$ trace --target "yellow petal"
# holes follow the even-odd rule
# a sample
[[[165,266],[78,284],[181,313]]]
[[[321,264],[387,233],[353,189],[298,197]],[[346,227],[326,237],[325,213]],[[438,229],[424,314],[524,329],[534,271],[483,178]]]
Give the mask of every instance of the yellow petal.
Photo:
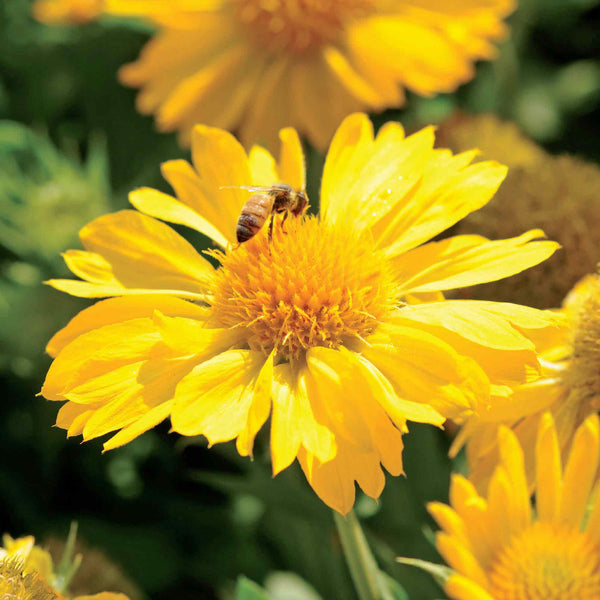
[[[249,412],[246,426],[239,435],[236,442],[236,446],[238,451],[241,456],[248,456],[252,455],[254,440],[258,432],[264,424],[268,417],[271,409],[271,399],[273,380],[274,360],[275,350],[273,350],[262,367],[254,383],[253,392],[253,400]]]
[[[339,127],[334,136],[328,151],[324,167],[321,186],[320,209],[322,217],[324,221],[334,222],[344,214],[348,205],[347,190],[352,187],[364,164],[368,159],[373,143],[373,127],[367,116],[361,113],[357,113],[346,118]]]
[[[367,495],[375,499],[379,497],[385,484],[385,478],[379,463],[379,455],[375,452],[364,452],[343,440],[339,440],[336,456],[332,460],[322,463],[312,453],[301,451],[299,455],[299,461],[309,482],[315,491],[326,504],[341,514],[345,514],[353,507],[356,481]]]
[[[141,188],[130,192],[129,201],[136,209],[149,216],[169,222],[187,226],[194,229],[207,236],[222,247],[227,247],[228,239],[210,222],[191,208],[171,196],[150,188]]]
[[[160,423],[170,415],[173,404],[173,400],[168,400],[151,409],[140,417],[113,436],[103,445],[103,451],[111,450],[130,442],[134,439]]]
[[[227,441],[237,437],[247,424],[248,416],[253,400],[253,383],[264,363],[264,356],[260,353],[244,350],[229,350],[199,364],[186,376],[182,379],[176,389],[174,406],[171,419],[174,430],[183,435],[204,435],[211,444]]]
[[[293,121],[291,113],[294,105],[292,90],[290,82],[293,59],[289,56],[282,54],[275,56],[269,53],[270,60],[263,60],[261,64],[261,73],[254,80],[255,85],[252,99],[240,128],[240,137],[244,144],[249,145],[257,141],[262,145],[268,148],[276,148],[278,144],[278,132],[283,128],[290,125]],[[259,60],[263,53],[257,53],[252,60]]]
[[[490,482],[488,494],[488,509],[490,538],[497,551],[509,544],[511,537],[515,533],[511,527],[511,507],[513,502],[511,485],[506,470],[502,466],[498,466],[495,471]]]
[[[373,450],[373,442],[370,430],[363,417],[361,402],[368,402],[363,393],[357,391],[356,377],[352,377],[352,364],[344,358],[338,350],[323,348],[312,348],[307,353],[309,392],[311,396],[316,398],[322,408],[336,433],[345,438],[349,442],[366,451]]]
[[[505,240],[491,241],[479,236],[466,235],[454,237],[438,242],[432,242],[403,254],[392,261],[395,276],[399,283],[399,294],[448,290],[498,280],[522,271],[541,262],[550,256],[559,247],[558,243],[546,241],[531,241],[544,236],[540,230],[533,230],[518,237]]]
[[[427,510],[440,528],[452,537],[463,543],[463,545],[468,544],[468,538],[464,522],[456,512],[449,506],[440,502],[431,502],[427,504]]]
[[[539,521],[552,522],[559,520],[562,490],[562,470],[559,444],[553,418],[550,413],[545,413],[540,422],[536,448],[536,507]]]
[[[192,318],[180,317],[167,317],[157,310],[153,314],[153,319],[163,341],[178,355],[187,356],[195,355],[200,361],[232,347],[240,338],[239,330],[232,329],[215,329],[208,327],[204,321]]]
[[[453,574],[449,577],[444,586],[444,590],[452,600],[495,600],[492,596],[485,591],[480,585],[465,577]]]
[[[80,235],[82,242],[89,252],[72,251],[64,257],[74,272],[88,281],[52,280],[47,283],[56,288],[78,296],[89,297],[102,297],[112,295],[139,294],[169,294],[190,297],[198,300],[204,298],[207,285],[214,271],[209,263],[198,254],[191,245],[169,227],[151,218],[134,211],[123,211],[100,217],[82,229]]]
[[[67,391],[93,377],[107,373],[116,368],[151,358],[163,357],[173,353],[161,342],[160,335],[151,319],[139,318],[119,323],[115,323],[92,330],[79,336],[62,350],[50,367],[41,392],[49,400],[63,400]]]
[[[67,345],[77,337],[87,332],[104,326],[137,318],[152,317],[156,309],[167,315],[201,319],[205,318],[207,309],[180,299],[163,295],[145,295],[114,298],[98,302],[80,312],[70,321],[68,325],[56,333],[48,343],[46,350],[53,358]]]
[[[190,164],[184,160],[172,160],[161,164],[161,173],[174,190],[179,201],[206,220],[218,233],[219,239],[226,240],[226,245],[234,243],[235,224],[233,220],[233,215],[228,211],[219,209],[219,198],[228,198],[228,189],[220,190],[215,190],[207,185],[199,176]],[[236,206],[241,210],[242,205],[237,202]],[[243,185],[247,185],[251,182],[247,180]]]
[[[308,481],[321,500],[327,505],[343,515],[347,514],[353,508],[355,496],[355,479],[344,472],[344,467],[348,466],[343,455],[326,463],[319,462],[314,455],[307,453],[305,449],[301,448],[298,458]]]
[[[298,134],[294,128],[285,128],[280,131],[279,135],[281,142],[281,148],[279,161],[277,166],[279,174],[280,181],[286,183],[296,189],[305,189],[306,185],[305,164],[304,155]]]
[[[549,311],[542,311],[523,306],[506,303],[466,300],[448,300],[448,301],[406,306],[395,314],[395,320],[409,319],[427,325],[441,326],[475,343],[497,349],[510,350],[534,350],[534,344],[521,332],[533,329],[541,329],[547,327],[555,327],[557,322],[556,314]]]
[[[530,495],[525,473],[525,465],[523,451],[514,433],[506,427],[501,427],[498,436],[498,440],[500,455],[500,461],[506,470],[512,489],[512,511],[511,520],[514,524],[514,530],[516,534],[531,524],[531,512]]]
[[[402,473],[402,447],[401,430],[406,430],[407,414],[430,418],[433,414],[427,408],[399,399],[371,365],[371,372],[366,364],[360,363],[354,353],[320,347],[314,347],[306,354],[309,373],[314,379],[314,392],[309,390],[317,399],[330,422],[336,437],[352,453],[360,456],[361,465],[368,461],[377,465],[379,461],[394,475]],[[387,406],[390,401],[394,402],[392,407]],[[384,395],[392,400],[385,400]],[[396,422],[398,429],[391,422]]]
[[[588,503],[592,487],[595,481],[598,468],[600,449],[600,423],[597,415],[593,414],[579,427],[575,436],[563,477],[563,490],[560,507],[560,522],[565,524],[574,529],[580,528]]]
[[[47,284],[58,290],[69,294],[73,296],[84,298],[105,298],[113,296],[154,295],[160,294],[170,296],[175,296],[188,299],[193,301],[202,302],[206,301],[206,293],[202,293],[172,289],[166,289],[162,290],[154,288],[128,288],[121,285],[113,284],[103,284],[91,283],[83,281],[62,279],[53,279],[45,282]]]
[[[85,425],[96,409],[100,405],[83,405],[68,401],[62,406],[58,412],[56,422],[56,426],[67,430],[67,437],[70,437],[81,434]]]
[[[488,422],[505,423],[518,420],[529,415],[549,409],[564,393],[559,381],[554,379],[539,379],[533,382],[521,385],[507,396],[494,396],[488,408],[480,413],[481,422]]]
[[[464,155],[451,156],[447,151],[433,151],[429,158],[425,158],[421,169],[423,176],[418,186],[405,202],[399,202],[395,211],[389,216],[386,229],[377,236],[379,246],[383,248],[389,258],[397,256],[427,241],[456,223],[470,213],[482,207],[491,199],[506,175],[506,168],[493,162],[481,162],[464,167]]]
[[[90,379],[67,394],[70,400],[78,402],[92,401],[98,398],[104,399],[105,404],[97,408],[83,428],[83,440],[88,440],[131,425],[140,419],[144,419],[149,412],[157,406],[172,401],[177,384],[193,367],[194,363],[190,361],[153,359],[140,363],[116,369],[111,373]],[[151,426],[138,428],[139,435]],[[152,416],[149,422],[154,422]]]
[[[233,239],[236,224],[242,207],[248,198],[248,194],[245,190],[233,187],[224,188],[223,186],[239,186],[252,184],[248,160],[245,150],[232,134],[223,130],[202,125],[197,125],[194,129],[192,135],[192,157],[194,166],[201,179],[206,200],[210,205],[213,212],[221,216],[227,239]]]
[[[473,360],[462,356],[442,340],[416,327],[391,326],[384,328],[389,337],[389,342],[370,339],[363,349],[363,355],[376,366],[393,385],[398,396],[425,406],[430,405],[435,411],[429,417],[438,417],[428,421],[439,425],[444,418],[463,418],[478,408],[481,402],[484,406],[489,398],[490,389],[489,380]]]
[[[262,186],[270,186],[275,182],[279,181],[278,168],[274,158],[269,151],[259,145],[254,145],[249,152],[249,164],[253,185]]]
[[[273,475],[276,475],[291,464],[295,459],[301,445],[300,429],[296,425],[298,418],[298,405],[295,401],[294,393],[295,383],[295,376],[291,369],[289,364],[281,364],[274,368],[272,393],[273,407],[271,422],[271,434],[270,438]]]
[[[487,578],[482,568],[477,559],[469,549],[462,543],[452,536],[439,532],[436,536],[436,548],[449,566],[472,581],[484,587],[487,587]]]

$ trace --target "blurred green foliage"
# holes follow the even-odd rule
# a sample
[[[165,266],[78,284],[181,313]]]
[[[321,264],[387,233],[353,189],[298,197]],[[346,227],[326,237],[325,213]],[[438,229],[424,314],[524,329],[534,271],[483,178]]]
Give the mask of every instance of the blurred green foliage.
[[[79,28],[46,27],[31,20],[26,0],[0,1],[0,189],[0,375],[2,382],[0,421],[0,528],[15,535],[64,536],[72,519],[79,520],[81,539],[99,548],[120,565],[148,598],[186,600],[221,598],[228,600],[350,600],[355,597],[329,510],[314,496],[297,465],[273,479],[270,474],[266,439],[258,439],[255,461],[240,458],[230,444],[208,450],[202,440],[177,439],[163,425],[123,448],[103,455],[98,441],[82,445],[52,427],[58,407],[36,396],[50,360],[42,353],[49,336],[86,304],[41,285],[42,280],[65,273],[58,252],[76,244],[77,229],[97,214],[126,207],[126,192],[142,184],[166,190],[158,172],[161,161],[186,156],[173,137],[156,133],[151,119],[135,113],[134,92],[117,84],[116,70],[135,57],[150,33],[145,26],[111,19]],[[511,18],[513,36],[503,44],[497,61],[479,65],[475,80],[453,94],[425,100],[411,95],[406,108],[376,116],[377,123],[398,118],[410,128],[442,120],[454,111],[493,112],[516,121],[529,135],[552,151],[569,151],[600,160],[600,112],[600,4],[595,0],[522,0],[520,10]],[[436,560],[425,502],[446,499],[450,469],[444,432],[417,425],[406,438],[406,478],[390,478],[379,503],[360,496],[356,508],[383,571],[400,581],[412,600],[430,600],[443,594],[428,575],[394,560],[397,555]],[[309,196],[316,199],[323,157],[309,150]]]

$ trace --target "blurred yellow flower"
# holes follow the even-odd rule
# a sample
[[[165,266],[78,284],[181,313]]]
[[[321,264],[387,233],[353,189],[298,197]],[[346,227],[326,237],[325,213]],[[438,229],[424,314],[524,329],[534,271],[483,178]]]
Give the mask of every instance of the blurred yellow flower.
[[[99,17],[103,4],[103,0],[36,0],[32,7],[32,13],[35,19],[47,24],[66,24],[81,25],[92,21]]]
[[[450,506],[440,503],[431,503],[428,509],[443,531],[437,534],[436,543],[439,552],[454,571],[445,581],[445,591],[452,600],[597,600],[600,596],[600,496],[593,491],[597,473],[600,451],[599,419],[597,415],[589,416],[578,429],[563,472],[557,429],[550,414],[546,413],[540,420],[535,445],[536,460],[535,475],[537,481],[535,514],[532,510],[524,466],[523,452],[514,433],[505,427],[500,428],[498,438],[500,459],[490,484],[487,499],[478,495],[472,483],[460,475],[453,478],[450,491]]]
[[[63,593],[65,575],[72,576],[73,573],[58,573],[54,570],[52,558],[48,552],[35,544],[33,535],[15,539],[6,534],[3,537],[3,548],[0,548],[0,598],[13,600],[67,600]],[[76,597],[71,600],[128,600],[127,596],[116,593],[105,592],[97,594]],[[67,564],[67,571],[71,571],[73,565]]]
[[[270,241],[267,226],[246,243],[235,245],[238,216],[251,193],[242,186],[269,186],[279,181],[301,190],[305,185],[304,160],[298,134],[292,129],[282,129],[280,161],[258,146],[247,153],[229,132],[197,125],[192,138],[193,167],[182,159],[165,163],[162,170],[178,198],[145,187],[131,193],[130,200],[139,211],[123,211],[94,220],[79,234],[85,249],[66,252],[67,266],[84,281],[52,280],[53,287],[81,297],[113,297],[84,310],[51,340],[47,349],[54,359],[41,392],[47,399],[67,401],[58,414],[57,425],[87,440],[120,429],[104,446],[106,450],[125,444],[170,415],[174,430],[184,435],[204,435],[211,444],[236,439],[239,454],[251,455],[255,436],[271,414],[271,457],[275,474],[298,458],[311,485],[324,502],[344,514],[353,506],[356,480],[365,493],[377,499],[386,481],[380,463],[392,474],[402,473],[402,439],[408,420],[442,425],[446,418],[463,419],[487,406],[494,395],[540,375],[533,338],[557,326],[556,314],[517,305],[474,301],[445,301],[441,291],[507,277],[544,260],[558,248],[537,229],[512,239],[492,241],[473,234],[425,243],[489,201],[507,172],[495,162],[471,163],[474,152],[453,156],[448,150],[435,150],[432,127],[406,138],[399,123],[387,123],[374,138],[372,125],[364,114],[349,116],[337,131],[327,156],[321,186],[320,217],[290,217],[283,226],[279,216]],[[153,217],[195,228],[221,247],[208,253],[219,263],[216,269],[179,234]]]
[[[9,600],[65,600],[58,594],[35,572],[24,574],[20,563],[18,559],[9,558],[0,560],[0,598]]]
[[[467,452],[471,469],[471,479],[479,489],[483,489],[489,480],[497,460],[498,449],[495,443],[497,427],[502,424],[512,428],[524,450],[528,482],[534,483],[535,449],[535,436],[541,416],[546,411],[550,411],[556,422],[559,444],[562,456],[566,456],[571,447],[576,430],[589,415],[600,411],[600,278],[596,275],[590,275],[579,282],[566,298],[562,311],[567,317],[568,328],[558,330],[546,340],[540,354],[544,377],[517,388],[513,395],[501,402],[494,403],[488,411],[483,411],[468,421],[460,435],[457,447],[463,439],[468,439]]]
[[[270,148],[276,147],[278,129],[291,125],[323,151],[341,120],[355,110],[377,111],[404,104],[404,88],[425,96],[451,91],[474,76],[473,61],[495,57],[494,42],[507,34],[502,19],[514,9],[514,0],[332,0],[176,0],[164,3],[135,0],[107,0],[105,10],[110,13],[148,17],[160,30],[143,50],[139,59],[121,70],[120,77],[125,84],[141,88],[136,105],[141,113],[154,114],[160,131],[180,131],[182,141],[188,144],[193,126],[198,122],[237,131],[246,146],[258,141]]]

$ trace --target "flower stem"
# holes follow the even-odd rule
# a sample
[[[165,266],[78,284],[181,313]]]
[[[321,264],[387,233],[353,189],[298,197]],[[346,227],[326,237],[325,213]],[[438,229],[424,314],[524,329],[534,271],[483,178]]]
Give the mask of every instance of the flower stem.
[[[358,596],[360,600],[389,600],[393,597],[385,586],[380,572],[355,513],[351,511],[345,517],[333,510],[335,521],[341,541],[344,553]]]

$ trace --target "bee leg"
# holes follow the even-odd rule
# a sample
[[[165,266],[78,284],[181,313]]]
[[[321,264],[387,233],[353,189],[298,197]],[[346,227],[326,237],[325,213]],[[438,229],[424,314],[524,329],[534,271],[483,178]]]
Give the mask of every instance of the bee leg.
[[[290,211],[285,211],[284,214],[283,218],[281,222],[281,229],[283,233],[287,235],[287,233],[284,228],[284,224],[288,216],[289,212]]]
[[[268,233],[269,247],[269,255],[271,252],[271,246],[273,234],[273,228],[274,216],[272,213],[269,219]]]

